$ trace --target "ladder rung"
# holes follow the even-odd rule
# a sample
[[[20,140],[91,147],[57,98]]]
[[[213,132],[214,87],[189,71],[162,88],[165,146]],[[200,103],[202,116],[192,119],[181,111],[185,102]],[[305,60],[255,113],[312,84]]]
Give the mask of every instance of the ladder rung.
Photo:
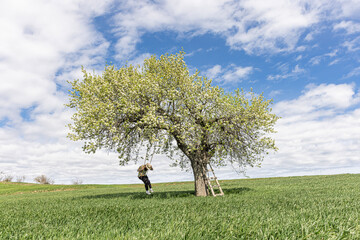
[[[215,173],[210,164],[209,165],[210,169],[208,169],[208,172],[212,172],[212,173],[213,176],[211,178],[209,173],[207,177],[208,186],[211,190],[211,193],[214,197],[219,196],[224,196],[224,194],[221,188],[219,181],[218,182],[216,175],[215,177]],[[215,194],[214,189],[214,188],[217,187],[220,192],[221,193]],[[216,181],[214,185],[211,184],[211,180],[215,180]]]

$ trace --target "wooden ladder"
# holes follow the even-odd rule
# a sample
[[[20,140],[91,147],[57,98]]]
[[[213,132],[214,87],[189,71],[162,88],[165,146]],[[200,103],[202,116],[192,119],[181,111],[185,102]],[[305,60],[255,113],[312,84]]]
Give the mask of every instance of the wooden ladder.
[[[208,186],[210,189],[211,193],[214,197],[219,196],[223,196],[224,194],[221,187],[219,182],[216,176],[215,175],[214,171],[210,163],[208,163],[209,169],[208,168],[207,181]],[[221,193],[215,194],[214,188],[215,188],[217,187],[220,192]],[[212,184],[211,180],[216,182],[216,184]],[[211,172],[213,176],[211,177],[210,178],[210,174]]]

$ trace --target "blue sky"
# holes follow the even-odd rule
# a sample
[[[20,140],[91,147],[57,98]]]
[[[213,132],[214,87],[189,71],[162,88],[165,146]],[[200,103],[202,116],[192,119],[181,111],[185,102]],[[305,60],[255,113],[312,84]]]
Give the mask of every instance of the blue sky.
[[[25,176],[27,181],[32,182],[37,175],[44,174],[54,179],[56,183],[70,183],[75,179],[81,179],[85,183],[138,183],[135,164],[119,167],[116,154],[103,151],[90,155],[82,153],[81,144],[72,142],[66,138],[67,132],[66,124],[70,122],[73,111],[65,108],[69,86],[66,81],[81,78],[80,66],[100,74],[106,63],[112,63],[120,68],[124,63],[141,64],[144,59],[154,54],[175,53],[183,49],[186,53],[185,61],[191,71],[200,70],[201,74],[213,79],[213,83],[229,91],[239,88],[254,91],[274,100],[273,112],[282,117],[277,124],[275,138],[279,151],[265,158],[261,168],[247,169],[248,178],[322,174],[359,173],[360,153],[360,16],[360,2],[356,0],[297,0],[293,1],[279,0],[274,1],[258,0],[192,0],[126,1],[114,0],[100,1],[70,0],[66,1],[18,0],[5,0],[0,2],[0,128],[0,171],[14,176]],[[151,175],[153,182],[192,180],[192,174],[169,167],[170,161],[164,156],[160,155],[153,158],[155,170]],[[221,179],[243,178],[230,166],[216,170]]]

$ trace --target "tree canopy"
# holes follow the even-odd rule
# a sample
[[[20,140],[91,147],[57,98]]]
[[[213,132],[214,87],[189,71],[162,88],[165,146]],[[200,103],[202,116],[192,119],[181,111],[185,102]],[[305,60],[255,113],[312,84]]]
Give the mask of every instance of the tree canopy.
[[[107,66],[101,75],[92,74],[83,69],[83,79],[70,82],[72,86],[69,102],[67,106],[76,110],[72,118],[73,123],[69,125],[71,131],[68,136],[73,140],[84,140],[84,152],[93,153],[100,149],[115,151],[119,154],[120,164],[124,165],[131,161],[138,162],[140,149],[147,147],[146,159],[155,153],[165,153],[172,159],[174,164],[184,168],[191,166],[194,174],[196,196],[207,195],[206,184],[204,180],[208,162],[216,165],[235,164],[241,167],[258,165],[269,151],[276,149],[274,141],[268,134],[274,132],[274,126],[278,118],[275,114],[271,114],[271,100],[266,100],[262,95],[258,95],[253,92],[247,93],[238,89],[233,92],[226,92],[218,86],[212,84],[212,80],[200,76],[199,71],[191,75],[184,61],[184,52],[169,55],[153,56],[144,60],[143,66],[124,66],[118,69],[113,66]]]

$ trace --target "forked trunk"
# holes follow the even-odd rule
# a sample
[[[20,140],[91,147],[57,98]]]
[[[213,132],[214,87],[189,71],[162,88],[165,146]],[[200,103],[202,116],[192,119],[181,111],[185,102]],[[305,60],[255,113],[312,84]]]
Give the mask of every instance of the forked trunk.
[[[207,196],[209,193],[207,186],[207,175],[206,177],[207,171],[207,164],[202,162],[203,161],[191,161],[194,177],[195,187],[195,195],[198,196]]]

